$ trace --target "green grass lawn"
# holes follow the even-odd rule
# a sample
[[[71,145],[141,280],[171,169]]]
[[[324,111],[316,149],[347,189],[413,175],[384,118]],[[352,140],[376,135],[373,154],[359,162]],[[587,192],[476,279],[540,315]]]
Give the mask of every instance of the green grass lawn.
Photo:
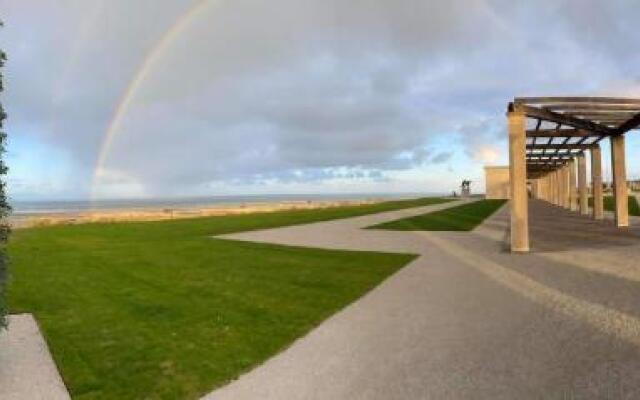
[[[635,216],[640,216],[640,206],[635,196],[629,196],[628,199],[629,214]],[[614,200],[613,196],[605,196],[603,200],[603,206],[605,210],[610,211],[614,211],[615,207]],[[592,206],[592,199],[590,199],[590,203]]]
[[[628,199],[629,214],[635,216],[640,216],[640,203],[639,205],[636,196],[629,196]],[[609,211],[614,211],[615,206],[613,196],[603,196],[603,206],[604,210]],[[588,202],[590,207],[593,207],[593,197],[589,197]]]
[[[326,220],[443,202],[443,198],[427,198],[362,206],[156,222],[96,224],[42,227],[15,231],[8,249],[13,263],[8,295],[12,313],[31,312],[36,316],[67,386],[75,399],[194,399],[232,379],[281,350],[325,319],[359,297],[413,259],[413,255],[320,250],[212,239],[212,235]]]
[[[409,231],[470,231],[505,204],[505,200],[481,200],[474,202],[450,208],[413,217],[406,218],[377,225],[371,227],[368,229],[379,229]]]

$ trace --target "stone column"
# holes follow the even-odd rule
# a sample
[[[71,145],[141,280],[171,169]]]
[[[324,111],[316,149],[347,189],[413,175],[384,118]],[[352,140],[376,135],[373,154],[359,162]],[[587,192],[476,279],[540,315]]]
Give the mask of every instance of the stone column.
[[[555,185],[556,195],[556,203],[554,203],[558,206],[562,206],[562,191],[561,187],[562,181],[562,173],[561,168],[557,168],[559,169],[556,169],[555,179],[556,179]]]
[[[559,206],[563,208],[564,208],[565,204],[564,193],[565,189],[564,184],[564,167],[560,167],[558,170],[558,186],[559,202]]]
[[[565,197],[566,193],[565,192],[566,190],[565,167],[563,166],[559,168],[558,172],[559,184],[558,182],[559,194],[559,206],[563,208],[565,207],[565,202],[566,204]]]
[[[556,171],[553,171],[549,172],[549,203],[554,204],[556,204]]]
[[[565,207],[565,196],[564,177],[565,173],[564,169],[564,165],[558,169],[558,205],[563,208]]]
[[[554,205],[558,205],[558,192],[557,179],[558,175],[557,170],[557,169],[552,172],[552,188],[551,186],[552,194],[552,204]]]
[[[525,117],[524,113],[513,111],[507,114],[508,120],[509,146],[510,176],[511,200],[510,199],[511,215],[511,252],[529,252],[528,207],[526,175],[526,152]]]
[[[559,206],[558,175],[558,171],[556,168],[552,173],[552,204],[557,206],[558,204]]]
[[[576,166],[575,159],[571,159],[568,164],[569,172],[569,179],[570,201],[570,211],[578,211],[578,198],[577,187]]]
[[[563,207],[566,209],[570,209],[570,187],[569,183],[570,177],[569,169],[568,165],[564,165],[562,171],[563,169],[563,180],[562,184],[563,192]]]
[[[628,206],[628,197],[626,179],[625,150],[625,140],[624,135],[611,136],[611,156],[613,180],[613,189],[615,208],[615,219],[617,227],[626,227],[629,225]]]
[[[601,164],[601,150],[599,144],[595,144],[591,149],[591,172],[593,204],[592,215],[594,219],[600,220],[604,218],[603,207],[602,169]]]
[[[567,182],[567,168],[564,164],[560,169],[560,207],[566,208],[569,203],[567,200],[568,189],[569,185]]]
[[[543,200],[544,200],[548,202],[550,201],[549,196],[549,173],[546,173],[543,179]]]
[[[588,200],[587,188],[586,173],[586,161],[584,153],[580,153],[577,157],[578,175],[578,183],[579,205],[579,210],[581,214],[586,215],[589,213]]]

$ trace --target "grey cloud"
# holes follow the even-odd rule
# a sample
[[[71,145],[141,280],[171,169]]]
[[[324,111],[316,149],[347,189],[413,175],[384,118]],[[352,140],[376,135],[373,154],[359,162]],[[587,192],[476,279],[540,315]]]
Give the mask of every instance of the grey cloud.
[[[446,162],[452,158],[453,154],[452,152],[441,152],[432,158],[431,161],[432,163],[437,164],[445,163]]]
[[[214,1],[180,34],[149,72],[125,116],[104,167],[115,177],[144,185],[149,193],[180,193],[218,181],[251,182],[342,179],[385,179],[386,173],[447,162],[459,147],[472,162],[479,163],[495,152],[504,154],[504,114],[506,102],[515,95],[615,93],[638,83],[640,33],[635,28],[640,11],[632,1],[604,2],[593,0],[542,1],[545,5],[510,1],[336,0]],[[180,1],[65,1],[37,0],[0,0],[6,25],[3,34],[10,59],[7,71],[7,104],[10,128],[68,151],[85,177],[93,166],[104,133],[118,101],[151,47],[191,4]],[[455,148],[444,152],[438,145],[445,137]]]

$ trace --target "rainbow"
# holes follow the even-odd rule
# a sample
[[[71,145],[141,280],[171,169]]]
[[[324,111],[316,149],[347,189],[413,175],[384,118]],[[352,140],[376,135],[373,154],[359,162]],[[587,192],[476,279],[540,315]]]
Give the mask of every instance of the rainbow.
[[[90,200],[94,200],[96,196],[96,188],[99,182],[102,169],[126,112],[149,73],[172,43],[192,22],[195,17],[207,7],[212,0],[199,0],[185,11],[164,33],[156,43],[146,54],[138,68],[118,101],[104,135],[101,143],[99,152],[93,173],[91,184]]]

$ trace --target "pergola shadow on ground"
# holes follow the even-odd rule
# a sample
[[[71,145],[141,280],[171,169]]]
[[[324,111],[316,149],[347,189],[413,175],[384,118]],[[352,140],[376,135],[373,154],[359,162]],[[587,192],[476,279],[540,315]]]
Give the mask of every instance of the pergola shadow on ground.
[[[529,252],[530,244],[528,198],[533,197],[585,216],[591,214],[594,220],[604,219],[602,168],[600,141],[608,137],[611,143],[611,161],[612,165],[615,225],[619,228],[629,227],[628,197],[625,155],[625,134],[640,126],[640,99],[593,97],[529,97],[515,99],[508,106],[510,194],[511,198],[510,251],[515,252]],[[588,203],[589,191],[586,170],[586,154],[588,150],[591,160],[591,194],[593,198],[593,207],[590,213]],[[590,232],[592,237],[606,237],[595,232]],[[532,122],[533,126],[527,127],[528,121]],[[596,241],[591,239],[592,244],[597,246]]]
[[[636,224],[627,229],[618,229],[611,217],[596,221],[539,200],[530,200],[532,252],[516,258],[507,251],[498,252],[490,247],[491,239],[496,240],[505,228],[508,232],[510,214],[507,207],[473,233],[467,244],[471,248],[478,249],[477,257],[485,257],[518,274],[566,295],[595,304],[605,306],[609,309],[640,319],[639,303],[640,295],[640,271],[637,267],[637,261],[640,257],[640,217],[630,217]],[[640,345],[639,331],[634,327],[631,341]],[[508,239],[504,243],[508,245]]]
[[[528,201],[529,223],[529,232],[532,252],[553,252],[586,249],[603,249],[619,247],[638,246],[640,242],[640,226],[632,225],[625,229],[618,228],[612,218],[593,219],[537,199],[532,199]],[[507,229],[504,246],[505,249],[509,250],[509,230]],[[502,222],[500,218],[486,225],[499,227]],[[501,217],[508,220],[509,216],[506,214]]]

